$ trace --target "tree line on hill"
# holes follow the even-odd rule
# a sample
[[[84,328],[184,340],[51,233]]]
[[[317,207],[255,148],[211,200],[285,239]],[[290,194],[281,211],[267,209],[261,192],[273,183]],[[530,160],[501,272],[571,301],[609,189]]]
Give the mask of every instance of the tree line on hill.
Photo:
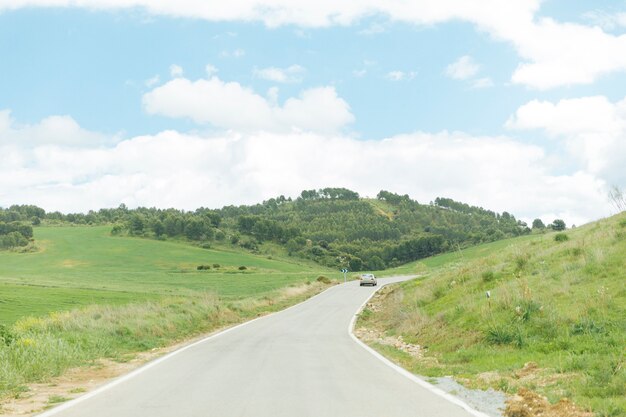
[[[185,239],[209,248],[214,243],[239,246],[253,252],[260,252],[266,244],[279,245],[290,255],[312,260],[326,266],[340,268],[346,267],[353,271],[385,269],[440,253],[478,244],[531,233],[531,228],[508,212],[498,213],[445,198],[438,198],[427,204],[421,204],[407,196],[382,190],[375,199],[362,199],[356,192],[343,188],[326,188],[318,190],[305,190],[295,199],[280,196],[254,205],[226,206],[220,209],[199,208],[194,211],[171,209],[143,208],[129,209],[123,204],[116,208],[70,214],[55,212],[48,213],[35,206],[12,206],[7,209],[0,209],[0,222],[11,227],[37,225],[44,221],[48,224],[113,224],[112,234],[138,236],[159,239]],[[533,230],[556,229],[565,228],[565,223],[559,219],[547,227],[537,218],[533,223]],[[23,230],[25,238],[32,239],[32,226],[30,232]],[[3,233],[0,227],[0,237],[13,232]]]

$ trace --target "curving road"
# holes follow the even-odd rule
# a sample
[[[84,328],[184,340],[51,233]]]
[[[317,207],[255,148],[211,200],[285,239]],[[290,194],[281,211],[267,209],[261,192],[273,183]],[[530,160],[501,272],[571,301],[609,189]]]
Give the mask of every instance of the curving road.
[[[334,287],[303,303],[281,312],[256,320],[196,343],[156,361],[92,393],[44,413],[39,416],[88,417],[236,417],[411,417],[464,417],[482,414],[464,408],[436,394],[424,384],[417,383],[378,359],[351,337],[348,328],[357,310],[374,292],[376,288],[360,287],[356,281]],[[407,278],[379,279],[379,284],[401,281]]]

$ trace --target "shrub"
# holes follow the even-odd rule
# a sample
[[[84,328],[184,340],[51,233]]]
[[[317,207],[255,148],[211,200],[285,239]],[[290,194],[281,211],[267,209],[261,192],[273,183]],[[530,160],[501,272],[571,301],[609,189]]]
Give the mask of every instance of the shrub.
[[[495,325],[488,329],[487,333],[485,338],[487,342],[491,344],[502,345],[513,345],[519,348],[523,347],[524,343],[524,339],[520,328],[514,328],[510,325]]]
[[[515,338],[514,334],[511,330],[510,326],[493,326],[488,330],[485,338],[487,342],[491,344],[504,345],[512,343]]]
[[[494,280],[495,279],[495,275],[493,271],[486,271],[482,273],[482,280],[485,282],[490,282]]]
[[[532,300],[521,300],[515,308],[515,312],[519,320],[525,322],[529,321],[534,314],[534,313],[542,311],[542,306],[536,302]]]
[[[605,327],[601,324],[595,320],[587,316],[581,318],[575,323],[571,326],[571,330],[572,334],[576,335],[585,334],[601,334],[606,332]]]
[[[4,235],[0,236],[0,248],[9,248],[22,246],[26,246],[29,242],[27,238],[22,234],[16,231],[14,231]]]
[[[320,282],[324,284],[330,284],[330,282],[331,282],[329,278],[324,276],[320,276],[317,278],[317,282]]]
[[[216,269],[221,267],[221,265],[217,263],[215,263],[211,266]]]
[[[528,254],[520,254],[515,257],[515,261],[516,271],[520,272],[524,270],[528,264],[530,257]]]
[[[124,230],[124,226],[119,224],[115,224],[112,229],[110,233],[114,236],[120,235],[122,234]]]
[[[0,344],[9,345],[15,340],[15,336],[7,326],[0,324]]]
[[[247,267],[245,266],[240,266],[239,265],[238,270],[243,271],[247,269]]]
[[[569,238],[565,233],[558,233],[554,236],[554,240],[557,242],[564,242],[570,239]]]
[[[198,267],[197,265],[197,270],[210,270],[211,268],[211,266],[207,265],[199,265]]]

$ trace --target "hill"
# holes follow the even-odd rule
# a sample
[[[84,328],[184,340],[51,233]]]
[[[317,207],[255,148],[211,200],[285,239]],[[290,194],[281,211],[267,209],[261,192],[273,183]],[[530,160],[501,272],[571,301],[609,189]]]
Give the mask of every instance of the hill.
[[[40,250],[24,253],[0,252],[0,297],[3,307],[0,313],[0,323],[10,323],[26,315],[35,315],[93,304],[119,304],[134,301],[151,300],[164,296],[183,296],[201,292],[214,292],[224,299],[242,298],[261,295],[288,285],[304,283],[326,272],[324,268],[294,259],[270,259],[240,250],[228,250],[204,249],[179,242],[162,242],[153,240],[110,236],[110,226],[79,227],[35,227],[35,237]],[[209,268],[197,270],[201,265]]]
[[[421,271],[426,277],[383,290],[362,313],[359,325],[379,332],[379,336],[370,342],[378,349],[414,372],[429,376],[453,375],[467,385],[480,388],[491,387],[510,393],[534,391],[554,402],[565,397],[584,409],[590,409],[600,416],[626,415],[626,369],[625,365],[626,327],[626,287],[623,280],[626,263],[626,213],[561,233],[549,233],[502,241],[428,259],[423,262],[404,266],[400,271]],[[383,343],[388,336],[399,337],[409,345],[420,346],[418,355]]]
[[[282,196],[249,206],[228,206],[215,210],[200,208],[192,212],[170,209],[140,208],[129,210],[123,205],[115,209],[103,209],[85,214],[48,213],[34,206],[13,206],[0,212],[0,221],[15,228],[22,222],[29,221],[35,224],[110,224],[114,235],[145,237],[163,240],[184,240],[206,248],[214,246],[246,249],[253,253],[265,253],[269,247],[296,258],[308,259],[333,269],[348,268],[353,271],[385,269],[440,253],[530,233],[528,226],[507,212],[498,213],[445,198],[438,198],[427,204],[421,204],[408,197],[381,190],[376,199],[361,199],[356,192],[342,188],[326,188],[319,190],[304,190],[296,200]]]

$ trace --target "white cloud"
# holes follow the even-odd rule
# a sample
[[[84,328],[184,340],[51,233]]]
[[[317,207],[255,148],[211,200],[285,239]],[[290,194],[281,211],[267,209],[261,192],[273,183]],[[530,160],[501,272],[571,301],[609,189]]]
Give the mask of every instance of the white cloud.
[[[512,40],[515,45],[519,55],[527,61],[520,63],[512,76],[512,82],[543,90],[555,87],[579,84],[591,84],[600,76],[613,72],[626,70],[626,35],[616,36],[608,34],[598,27],[589,27],[577,24],[568,23],[564,24],[545,18],[534,24],[528,26],[526,35]]]
[[[52,145],[78,147],[87,147],[102,146],[113,143],[119,140],[118,136],[111,137],[83,129],[79,125],[72,117],[66,115],[62,116],[57,115],[44,118],[40,122],[33,125],[19,125],[12,119],[10,110],[0,110],[0,145],[23,146],[33,146]]]
[[[286,68],[269,67],[260,69],[256,68],[252,71],[255,77],[271,81],[282,83],[298,83],[302,81],[302,77],[305,71],[305,68],[299,65],[292,65]]]
[[[209,77],[215,74],[219,71],[216,67],[210,64],[207,64],[205,67],[205,71],[207,75]]]
[[[396,70],[388,72],[385,76],[385,78],[391,81],[408,81],[414,79],[417,74],[417,72],[416,71],[412,71],[408,72],[397,70]]]
[[[395,136],[379,141],[364,141],[342,135],[297,132],[275,133],[223,133],[209,136],[166,131],[158,134],[134,137],[106,147],[79,148],[59,145],[49,146],[47,140],[36,146],[23,146],[7,140],[0,141],[0,206],[18,203],[39,204],[48,210],[83,211],[120,204],[193,209],[201,206],[218,207],[228,204],[253,203],[282,194],[296,196],[301,190],[329,186],[345,186],[366,195],[374,195],[381,189],[408,194],[425,204],[438,196],[445,196],[499,211],[505,210],[525,219],[540,217],[549,222],[558,217],[577,224],[605,215],[609,210],[601,179],[583,171],[567,175],[555,175],[546,170],[546,156],[541,148],[504,137],[474,137],[460,133],[417,133]],[[21,137],[29,133],[30,127],[14,128],[12,134]],[[6,140],[7,120],[0,118],[1,135]]]
[[[159,75],[154,75],[154,76],[146,80],[145,81],[144,83],[146,87],[150,88],[154,86],[160,82],[160,78]]]
[[[336,132],[352,122],[354,118],[347,103],[339,97],[333,87],[321,87],[308,89],[301,92],[299,96],[287,99],[281,107],[236,82],[225,82],[214,76],[209,79],[202,79],[191,81],[185,78],[177,78],[143,95],[143,102],[146,112],[176,118],[189,118],[200,124],[210,124],[220,128],[250,131],[255,130],[278,131],[301,130],[323,132]]]
[[[182,67],[178,65],[174,64],[173,63],[170,67],[170,73],[171,77],[175,78],[182,77],[184,72]]]
[[[240,58],[244,56],[245,56],[245,50],[238,48],[231,51],[232,50],[225,50],[220,53],[221,57],[232,58]]]
[[[92,9],[117,9],[142,8],[151,14],[219,21],[262,21],[268,26],[296,25],[302,27],[325,27],[333,25],[350,25],[366,17],[381,15],[391,20],[418,25],[431,25],[456,20],[471,22],[479,30],[489,33],[493,39],[509,43],[515,48],[522,61],[511,77],[513,82],[539,89],[545,89],[576,84],[588,84],[605,74],[618,71],[626,72],[626,35],[618,36],[606,33],[598,26],[594,27],[579,24],[561,23],[549,18],[540,18],[536,15],[541,5],[542,0],[440,0],[435,2],[427,0],[403,1],[347,0],[341,1],[295,0],[241,0],[229,2],[209,2],[198,0],[187,0],[180,2],[161,0],[6,0],[0,4],[0,11],[33,6],[62,7],[82,7]],[[224,51],[224,56],[236,57],[243,55],[244,50]],[[622,15],[617,15],[617,21],[622,23]]]
[[[612,13],[600,10],[595,10],[585,13],[583,16],[593,24],[599,26],[603,29],[609,31],[617,29],[622,27],[626,27],[626,12],[622,12]]]
[[[266,94],[267,98],[268,101],[271,106],[276,106],[278,103],[279,90],[278,87],[270,87],[267,92]]]
[[[359,70],[353,70],[352,73],[356,78],[360,78],[364,77],[367,73],[367,70],[365,69],[361,69]]]
[[[474,76],[479,72],[480,66],[475,62],[471,56],[466,55],[461,57],[456,61],[448,66],[446,69],[446,74],[453,79],[464,80],[468,79]]]
[[[556,103],[545,101],[533,100],[520,107],[512,117],[507,121],[506,126],[511,129],[542,129],[549,135],[562,142],[572,157],[580,161],[588,172],[601,178],[611,184],[626,186],[626,109],[626,98],[613,104],[604,95],[571,99],[563,99]]]
[[[473,89],[480,89],[493,87],[494,85],[493,81],[489,78],[487,77],[483,77],[485,78],[481,78],[473,80],[471,84]]]
[[[385,26],[379,23],[376,22],[371,24],[366,28],[361,30],[358,33],[362,35],[375,35],[386,32]]]

